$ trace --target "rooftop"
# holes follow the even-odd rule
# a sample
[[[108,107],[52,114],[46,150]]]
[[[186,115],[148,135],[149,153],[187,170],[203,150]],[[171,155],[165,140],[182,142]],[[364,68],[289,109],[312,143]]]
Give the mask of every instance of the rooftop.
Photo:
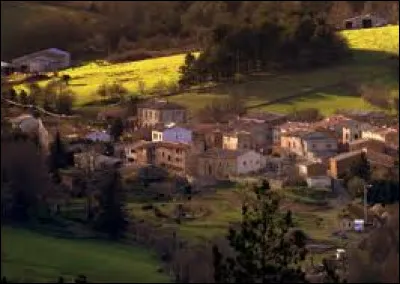
[[[34,57],[42,56],[53,57],[68,56],[69,54],[68,52],[55,48],[50,48],[48,49],[47,49],[36,52],[19,57],[12,60],[14,63],[14,61],[18,61]]]
[[[169,102],[165,100],[154,100],[150,101],[144,102],[138,105],[138,108],[145,108],[163,110],[167,110],[168,109],[173,110],[177,109],[178,110],[183,110],[186,108],[181,105],[174,103]]]
[[[234,159],[250,151],[251,150],[235,150],[221,149],[215,148],[217,149],[211,149],[199,155],[201,156],[198,157],[208,158],[212,158],[229,159]]]
[[[163,141],[159,141],[161,142],[155,142],[153,145],[157,148],[181,149],[185,150],[190,149],[190,145],[183,143],[169,142]]]
[[[333,159],[337,161],[338,161],[352,157],[357,156],[362,154],[363,150],[356,150],[358,151],[354,151],[343,153],[342,153],[331,158]]]

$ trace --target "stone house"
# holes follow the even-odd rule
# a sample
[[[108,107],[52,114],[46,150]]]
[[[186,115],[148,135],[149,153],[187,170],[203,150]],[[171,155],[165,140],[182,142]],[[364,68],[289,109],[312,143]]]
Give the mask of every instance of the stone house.
[[[375,152],[370,150],[364,149],[340,154],[329,159],[329,173],[331,177],[335,178],[339,178],[343,176],[349,168],[362,161],[362,155],[366,155],[366,157],[373,171],[374,170],[379,168],[382,169],[386,169],[391,170],[395,165],[395,159],[392,157],[385,154]]]
[[[327,173],[328,168],[326,164],[322,163],[314,162],[305,162],[303,163],[299,163],[297,166],[299,175],[305,177],[325,176]]]
[[[338,146],[336,138],[329,133],[324,131],[300,131],[296,132],[286,133],[281,136],[281,147],[288,150],[296,155],[310,159],[323,159],[336,155],[338,150]]]
[[[104,169],[119,168],[122,164],[121,159],[116,158],[107,156],[97,153],[93,151],[88,151],[90,152],[76,153],[74,155],[74,166],[79,169],[81,169],[87,172],[92,172],[96,170]]]
[[[192,142],[192,131],[183,127],[180,127],[173,124],[174,125],[163,126],[159,126],[152,130],[152,141],[155,142],[165,142],[184,143],[188,144]]]
[[[222,180],[228,180],[233,177],[243,174],[247,174],[260,171],[265,165],[265,158],[260,154],[252,150],[238,150],[216,149],[211,149],[198,156],[198,163],[197,172],[200,177],[210,177]]]
[[[235,138],[243,140],[245,146],[251,145],[250,149],[262,152],[267,153],[272,150],[273,137],[273,133],[272,131],[273,127],[269,124],[265,123],[255,122],[252,120],[237,120],[229,123],[228,127],[229,129],[223,134],[227,137],[231,136],[230,141],[235,140]],[[238,141],[239,144],[242,144],[241,141]],[[242,149],[240,145],[238,149]]]
[[[312,129],[313,125],[309,123],[297,122],[293,122],[289,121],[285,123],[277,126],[272,127],[272,141],[273,145],[281,145],[281,136],[289,132],[302,131],[308,131]]]
[[[398,146],[399,144],[398,130],[397,130],[393,128],[372,128],[374,129],[369,129],[362,131],[362,138],[365,139],[371,139],[393,144]]]
[[[154,165],[165,169],[169,172],[181,176],[192,175],[196,161],[195,157],[191,155],[191,146],[187,144],[182,143],[164,142],[158,142],[154,144],[155,149],[154,152]]]
[[[222,149],[223,145],[223,132],[228,126],[217,124],[198,124],[196,125],[188,126],[188,129],[192,130],[192,143],[194,148],[196,152],[201,153],[209,149],[217,148]]]
[[[180,105],[175,103],[171,103],[164,100],[156,100],[142,103],[137,106],[138,116],[138,123],[139,127],[152,127],[158,124],[183,123],[185,123],[187,118],[187,109]]]
[[[386,146],[384,142],[379,140],[371,139],[366,139],[362,138],[364,139],[360,139],[350,142],[349,144],[349,148],[348,148],[350,152],[365,149],[380,153],[385,153]]]
[[[133,143],[126,142],[115,145],[115,156],[123,161],[123,163],[128,165],[145,166],[154,163],[154,143],[148,141],[140,140],[142,141],[132,142]]]
[[[232,150],[240,150],[255,149],[252,137],[250,132],[244,131],[234,131],[232,132],[224,133],[223,136],[223,149]]]

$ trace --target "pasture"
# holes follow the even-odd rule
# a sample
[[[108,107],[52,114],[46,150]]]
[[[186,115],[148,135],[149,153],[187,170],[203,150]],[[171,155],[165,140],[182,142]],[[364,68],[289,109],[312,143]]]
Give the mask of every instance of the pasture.
[[[143,283],[166,283],[170,281],[168,277],[157,272],[158,262],[155,255],[144,249],[121,244],[90,240],[75,240],[55,238],[25,229],[6,227],[2,226],[1,231],[2,248],[1,275],[7,277],[7,280],[12,280],[20,282],[56,282],[59,276],[63,276],[66,282],[73,282],[74,278],[80,274],[85,275],[89,282],[111,282],[130,283],[134,282]]]

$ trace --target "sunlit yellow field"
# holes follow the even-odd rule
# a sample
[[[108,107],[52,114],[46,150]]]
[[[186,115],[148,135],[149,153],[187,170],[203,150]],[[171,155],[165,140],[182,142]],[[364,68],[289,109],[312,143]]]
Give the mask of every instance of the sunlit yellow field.
[[[347,39],[350,47],[354,49],[366,50],[373,51],[378,51],[396,54],[399,54],[399,27],[398,25],[392,26],[376,28],[355,30],[350,30],[342,31],[343,36]]]

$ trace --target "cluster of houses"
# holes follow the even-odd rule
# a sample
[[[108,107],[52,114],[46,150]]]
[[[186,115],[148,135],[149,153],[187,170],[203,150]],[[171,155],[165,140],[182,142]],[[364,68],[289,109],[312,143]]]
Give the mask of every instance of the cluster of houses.
[[[277,180],[284,180],[290,177],[297,176],[304,179],[310,187],[330,187],[332,180],[341,178],[351,165],[360,161],[364,152],[372,166],[390,170],[395,164],[395,159],[398,155],[398,126],[391,128],[377,127],[362,121],[354,120],[342,115],[335,115],[314,123],[305,123],[288,121],[288,117],[282,114],[268,113],[249,114],[232,119],[229,123],[219,124],[189,123],[187,111],[183,106],[163,100],[157,100],[144,102],[138,106],[137,117],[134,118],[136,127],[132,132],[142,132],[140,138],[118,142],[112,142],[112,138],[105,132],[90,133],[85,137],[93,142],[93,146],[80,148],[75,154],[75,167],[89,171],[105,167],[125,167],[140,168],[151,166],[160,167],[172,175],[199,180],[218,181],[250,177],[266,177]],[[102,143],[112,143],[114,149],[112,157],[106,155],[94,146]]]

